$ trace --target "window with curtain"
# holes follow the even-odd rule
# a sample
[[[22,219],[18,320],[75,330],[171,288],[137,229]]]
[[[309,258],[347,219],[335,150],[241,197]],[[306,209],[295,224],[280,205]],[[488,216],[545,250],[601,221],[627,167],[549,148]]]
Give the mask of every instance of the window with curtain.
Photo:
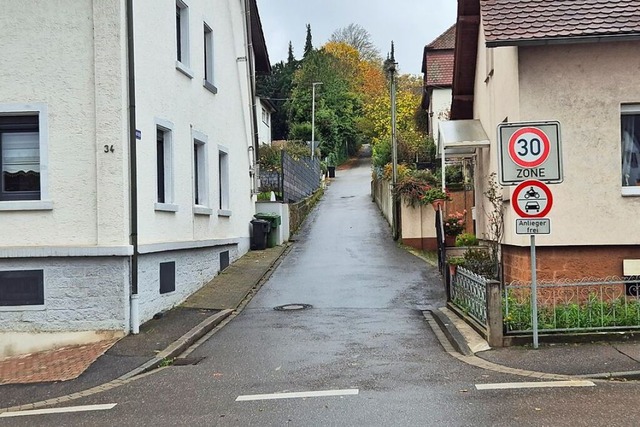
[[[39,123],[37,115],[28,115],[24,116],[14,115],[0,116],[0,200],[39,200],[41,187],[40,180],[40,156]]]
[[[625,187],[640,185],[640,105],[634,106],[623,106],[621,118],[621,142],[622,164],[622,186]]]

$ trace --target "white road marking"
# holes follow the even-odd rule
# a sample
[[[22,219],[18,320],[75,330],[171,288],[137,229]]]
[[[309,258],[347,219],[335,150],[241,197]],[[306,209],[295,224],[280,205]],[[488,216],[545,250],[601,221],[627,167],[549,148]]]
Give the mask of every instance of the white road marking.
[[[566,381],[558,381],[536,382],[527,382],[505,383],[481,384],[476,384],[476,390],[489,390],[510,389],[533,388],[543,388],[566,387],[592,387],[596,385],[592,381],[584,380],[570,380]]]
[[[105,404],[91,405],[79,406],[52,408],[20,411],[8,412],[4,412],[0,413],[0,418],[27,416],[51,414],[79,412],[94,411],[107,410],[111,409],[118,404],[114,403],[112,404]]]
[[[283,399],[298,398],[321,397],[335,396],[354,395],[359,394],[359,389],[344,389],[340,390],[336,390],[314,391],[302,392],[280,393],[238,396],[235,401],[247,401],[264,400]]]

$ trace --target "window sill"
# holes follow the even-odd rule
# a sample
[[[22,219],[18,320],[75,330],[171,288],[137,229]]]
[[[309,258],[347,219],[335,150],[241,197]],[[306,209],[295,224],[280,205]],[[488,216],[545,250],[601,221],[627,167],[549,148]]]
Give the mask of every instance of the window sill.
[[[0,312],[9,312],[30,311],[42,311],[46,309],[46,307],[43,303],[38,305],[27,305],[5,306],[0,306]]]
[[[175,65],[176,69],[188,77],[192,79],[194,75],[193,71],[187,66],[181,62],[176,60]]]
[[[53,210],[53,202],[49,200],[22,200],[20,201],[0,201],[0,211],[40,211]]]
[[[220,209],[217,213],[219,217],[230,217],[232,214],[232,210]]]
[[[194,216],[195,215],[204,215],[211,216],[213,213],[213,209],[203,206],[199,205],[195,205],[193,209]]]
[[[154,207],[155,211],[172,212],[178,212],[179,208],[178,205],[169,203],[155,203]]]
[[[621,188],[621,195],[626,197],[631,196],[640,196],[640,186],[626,186]]]
[[[208,80],[203,80],[203,87],[209,91],[214,94],[217,94],[218,90],[216,86]]]

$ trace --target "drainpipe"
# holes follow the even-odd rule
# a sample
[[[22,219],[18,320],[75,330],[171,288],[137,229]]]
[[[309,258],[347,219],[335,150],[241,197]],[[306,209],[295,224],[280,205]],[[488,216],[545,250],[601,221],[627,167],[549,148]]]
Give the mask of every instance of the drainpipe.
[[[251,115],[251,134],[253,141],[253,157],[250,166],[250,174],[252,178],[252,190],[257,193],[255,174],[258,172],[255,166],[259,155],[259,144],[258,127],[255,97],[254,77],[255,73],[254,70],[253,45],[251,25],[251,18],[250,5],[252,0],[244,0],[245,18],[244,22],[245,30],[247,63],[247,77],[249,92],[249,103]]]
[[[133,334],[138,334],[140,321],[139,314],[138,285],[138,222],[137,173],[136,121],[134,45],[133,0],[127,0],[126,6],[127,34],[128,85],[129,130],[129,157],[130,199],[130,243],[133,248],[132,254],[130,258],[130,329]]]

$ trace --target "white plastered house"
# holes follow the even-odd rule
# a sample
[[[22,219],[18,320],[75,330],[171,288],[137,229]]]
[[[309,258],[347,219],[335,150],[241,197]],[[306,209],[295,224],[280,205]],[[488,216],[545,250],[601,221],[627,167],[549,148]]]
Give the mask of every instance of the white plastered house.
[[[547,0],[459,0],[451,118],[459,133],[466,131],[464,121],[481,125],[485,135],[477,136],[475,180],[478,234],[483,235],[487,229],[485,213],[489,206],[483,195],[490,173],[498,171],[497,126],[502,122],[560,121],[561,130],[564,182],[550,186],[553,193],[553,207],[549,214],[552,233],[537,238],[538,278],[550,279],[639,275],[640,243],[640,187],[636,181],[640,128],[640,11],[637,1],[625,0],[592,1],[578,0],[571,2]],[[514,187],[505,187],[503,194],[505,209],[505,231],[502,249],[505,281],[530,278],[529,236],[516,234],[512,195]]]
[[[258,143],[254,88],[255,73],[271,69],[255,0],[137,0],[66,0],[55,2],[6,2],[0,15],[0,50],[8,60],[0,62],[0,225],[0,356],[136,332],[141,322],[181,302],[249,249],[249,223],[255,211],[254,183],[255,155]]]

